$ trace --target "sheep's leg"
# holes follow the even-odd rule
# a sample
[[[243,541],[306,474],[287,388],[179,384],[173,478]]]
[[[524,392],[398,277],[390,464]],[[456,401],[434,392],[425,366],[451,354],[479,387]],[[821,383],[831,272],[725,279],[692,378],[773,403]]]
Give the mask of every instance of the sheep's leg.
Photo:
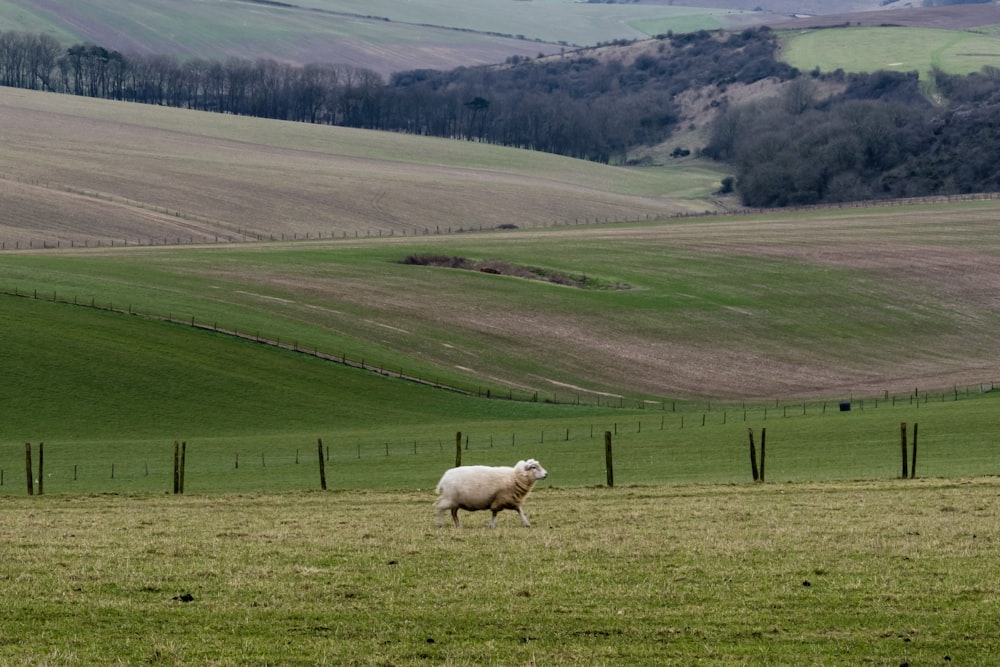
[[[526,527],[530,527],[530,523],[527,517],[522,508],[518,507],[517,510],[521,519],[522,526]]]
[[[456,528],[460,528],[460,523],[458,517],[458,508],[451,508],[451,512],[454,524]]]
[[[489,525],[490,528],[495,528],[495,526],[496,518],[500,510],[491,510],[492,512],[492,517],[490,522]]]

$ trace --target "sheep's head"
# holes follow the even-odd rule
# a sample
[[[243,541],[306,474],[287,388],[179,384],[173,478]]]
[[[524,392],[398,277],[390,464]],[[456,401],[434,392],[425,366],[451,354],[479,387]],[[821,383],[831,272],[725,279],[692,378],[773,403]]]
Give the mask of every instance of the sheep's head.
[[[525,474],[535,480],[544,479],[547,477],[547,471],[541,466],[537,460],[533,459],[529,459],[526,461],[519,461],[516,467],[521,474]]]

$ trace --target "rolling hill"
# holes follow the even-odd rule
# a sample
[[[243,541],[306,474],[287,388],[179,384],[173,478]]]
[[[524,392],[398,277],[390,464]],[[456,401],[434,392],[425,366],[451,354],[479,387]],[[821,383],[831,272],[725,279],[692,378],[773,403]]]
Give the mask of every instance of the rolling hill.
[[[303,0],[296,2],[161,0],[126,2],[119,0],[0,0],[1,29],[50,34],[66,45],[88,42],[128,54],[161,55],[182,59],[268,58],[295,64],[320,63],[344,64],[370,69],[387,76],[396,71],[426,68],[440,69],[500,63],[512,56],[529,58],[612,41],[640,39],[651,35],[764,24],[776,25],[806,17],[840,16],[882,9],[894,17],[910,8],[886,9],[886,3],[867,0],[847,0],[834,3],[805,0],[689,0],[683,4],[656,0],[630,3],[488,0],[473,0],[456,4],[447,0],[421,0],[403,3],[386,0]]]
[[[990,241],[995,202],[775,213],[753,217],[672,217],[701,208],[717,175],[686,168],[634,170],[470,143],[302,125],[9,90],[4,104],[2,262],[0,287],[134,306],[137,311],[190,317],[326,350],[467,385],[614,396],[749,398],[840,395],[991,381],[997,349],[993,275],[1000,275],[1000,250]],[[408,256],[427,253],[501,262],[586,278],[599,289],[578,289],[488,273],[399,264]]]
[[[673,7],[660,4],[571,3],[548,0],[520,2],[421,0],[417,2],[334,0],[306,0],[302,2],[238,2],[182,0],[149,0],[139,3],[116,0],[31,0],[27,2],[0,1],[0,17],[4,18],[3,29],[50,33],[66,44],[88,42],[126,53],[159,54],[183,59],[269,58],[283,62],[348,64],[388,75],[395,71],[424,68],[447,69],[462,66],[499,63],[511,56],[528,57],[559,52],[569,48],[613,40],[639,38],[657,32],[718,28],[746,13],[716,8]]]
[[[0,99],[0,117],[8,137],[0,148],[0,187],[4,188],[5,214],[0,221],[0,242],[9,245],[131,241],[236,239],[409,234],[491,228],[504,224],[533,226],[605,218],[644,218],[710,209],[709,196],[722,174],[709,166],[694,165],[690,170],[629,170],[521,150],[431,138],[246,118],[6,89]]]

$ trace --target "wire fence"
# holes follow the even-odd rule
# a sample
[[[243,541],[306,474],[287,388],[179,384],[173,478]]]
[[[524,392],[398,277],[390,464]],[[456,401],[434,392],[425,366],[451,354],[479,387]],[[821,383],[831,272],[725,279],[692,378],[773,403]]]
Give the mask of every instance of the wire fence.
[[[801,419],[802,414],[764,418],[761,409],[738,421],[721,412],[692,422],[687,415],[627,415],[615,421],[574,420],[537,427],[513,423],[507,432],[473,426],[467,431],[429,435],[346,434],[314,440],[249,443],[233,437],[227,441],[155,442],[110,445],[92,442],[0,443],[0,495],[107,493],[215,493],[367,489],[419,490],[430,493],[443,470],[461,464],[513,465],[517,459],[538,458],[551,473],[547,484],[558,486],[771,483],[978,477],[1000,475],[1000,443],[991,419],[954,429],[939,411],[896,403],[873,420],[857,420],[858,414],[830,416],[826,423]]]
[[[941,195],[796,206],[780,208],[732,207],[719,201],[715,210],[630,214],[549,220],[517,224],[450,226],[426,226],[353,229],[331,228],[306,232],[268,233],[236,226],[226,222],[175,209],[99,192],[33,179],[21,181],[34,185],[158,213],[190,223],[197,223],[220,230],[210,233],[169,234],[114,238],[51,238],[0,240],[0,251],[48,250],[98,248],[235,244],[270,242],[303,242],[310,241],[432,236],[536,228],[543,228],[653,222],[690,218],[762,215],[772,213],[806,212],[930,205],[958,202],[1000,200],[1000,192]],[[4,175],[4,180],[18,180],[10,175]]]

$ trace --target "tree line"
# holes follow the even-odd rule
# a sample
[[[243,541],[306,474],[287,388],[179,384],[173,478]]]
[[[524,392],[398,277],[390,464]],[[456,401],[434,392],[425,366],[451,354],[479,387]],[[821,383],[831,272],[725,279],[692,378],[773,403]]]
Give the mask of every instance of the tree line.
[[[776,39],[767,29],[728,34],[704,32],[658,37],[656,47],[630,59],[615,50],[631,43],[622,40],[585,53],[535,60],[514,56],[498,66],[456,68],[450,71],[418,70],[396,73],[387,81],[373,70],[338,64],[291,65],[268,59],[212,61],[201,59],[180,60],[166,55],[128,55],[93,44],[76,44],[64,50],[51,36],[10,32],[0,33],[0,84],[94,97],[260,117],[464,139],[542,151],[603,162],[623,162],[630,148],[657,143],[669,136],[678,123],[674,96],[691,87],[731,81],[750,82],[764,76],[793,77],[796,70],[775,61]]]

